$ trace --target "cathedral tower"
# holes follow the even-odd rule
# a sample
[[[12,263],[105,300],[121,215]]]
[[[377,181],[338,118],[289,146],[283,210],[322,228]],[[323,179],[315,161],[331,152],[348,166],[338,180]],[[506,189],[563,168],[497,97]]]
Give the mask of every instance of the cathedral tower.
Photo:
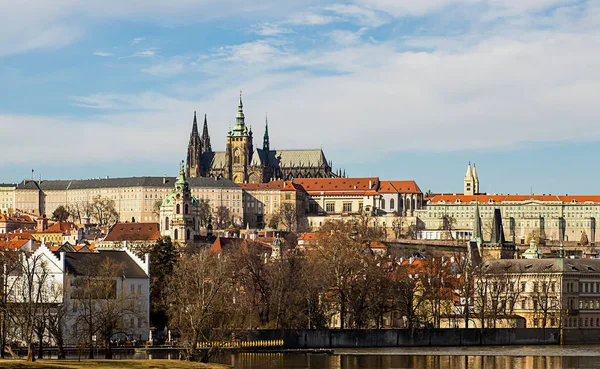
[[[202,153],[208,152],[212,152],[212,150],[210,138],[208,131],[207,118],[205,113],[203,131],[201,138],[201,143]]]
[[[202,144],[198,132],[197,121],[196,116],[196,112],[194,112],[193,124],[188,146],[186,166],[186,173],[187,177],[193,177],[193,178],[201,176],[201,162]]]
[[[253,151],[252,137],[252,133],[245,124],[241,91],[240,92],[240,97],[236,119],[236,123],[233,129],[229,131],[226,144],[226,159],[227,177],[237,183],[241,183],[248,182],[249,176],[249,168]]]

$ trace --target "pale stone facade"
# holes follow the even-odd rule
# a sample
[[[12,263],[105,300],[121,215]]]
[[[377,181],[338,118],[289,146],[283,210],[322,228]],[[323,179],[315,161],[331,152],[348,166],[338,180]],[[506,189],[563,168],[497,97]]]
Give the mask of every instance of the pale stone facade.
[[[525,245],[528,235],[535,233],[543,236],[544,240],[560,242],[564,241],[579,242],[584,231],[590,242],[597,242],[600,238],[597,221],[600,217],[600,196],[576,195],[523,195],[487,194],[478,192],[474,194],[444,194],[432,196],[422,210],[417,210],[415,214],[425,226],[419,236],[424,239],[440,239],[444,222],[444,217],[451,217],[454,221],[451,233],[458,239],[469,239],[472,233],[475,205],[478,204],[482,219],[483,238],[489,237],[494,209],[500,209],[504,226],[505,238],[521,245]],[[478,179],[475,188],[479,189]]]
[[[475,291],[488,288],[487,298],[498,300],[502,311],[508,312],[526,318],[526,328],[540,328],[547,327],[568,329],[583,328],[600,328],[600,260],[594,259],[558,259],[535,259],[501,260],[488,261],[481,267],[485,277],[476,283]]]
[[[16,184],[0,184],[0,213],[5,214],[11,214],[14,212],[15,200],[15,194]]]

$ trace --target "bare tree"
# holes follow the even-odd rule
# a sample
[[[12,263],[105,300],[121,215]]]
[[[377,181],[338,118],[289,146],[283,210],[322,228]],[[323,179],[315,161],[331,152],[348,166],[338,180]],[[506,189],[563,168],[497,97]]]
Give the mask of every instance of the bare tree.
[[[90,215],[89,214],[91,211],[90,203],[86,201],[71,203],[67,204],[66,208],[71,218],[74,222],[81,223],[86,214]]]
[[[78,312],[75,323],[80,337],[89,347],[89,357],[93,359],[93,337],[97,335],[104,341],[105,358],[112,359],[112,338],[116,335],[122,335],[126,336],[136,328],[127,322],[138,321],[145,319],[145,308],[142,304],[137,294],[128,292],[125,286],[124,265],[106,256],[98,263],[86,266],[82,273],[73,279],[73,286],[72,303],[76,306],[72,308]]]
[[[282,203],[277,210],[277,211],[272,214],[271,221],[277,224],[281,224],[286,231],[290,232],[294,231],[297,226],[297,210],[294,204],[288,203]]]
[[[560,280],[554,273],[540,273],[534,282],[531,298],[534,312],[534,323],[535,327],[547,328],[545,327],[556,325],[557,321],[556,321],[560,316]]]
[[[210,204],[208,200],[204,199],[199,199],[198,202],[198,209],[200,222],[200,226],[207,227],[210,222],[211,218],[211,214],[212,212]]]
[[[99,196],[94,197],[90,205],[90,215],[96,220],[99,225],[108,225],[116,223],[119,221],[119,214],[116,209],[115,201],[112,199],[98,195]]]
[[[20,256],[20,264],[14,277],[14,287],[12,292],[9,297],[10,312],[9,315],[12,322],[12,326],[15,336],[20,337],[27,347],[27,361],[35,361],[34,348],[34,339],[35,331],[44,317],[46,304],[48,304],[53,282],[50,278],[50,274],[44,258],[41,254],[27,257],[23,252]]]
[[[219,229],[224,229],[228,227],[231,223],[232,221],[232,216],[230,211],[228,207],[223,206],[219,206],[216,208],[215,215],[215,226]]]
[[[233,287],[231,271],[223,259],[207,251],[202,251],[179,260],[168,279],[164,296],[168,309],[169,320],[171,327],[177,331],[185,351],[186,360],[194,360],[196,347],[200,341],[212,341],[218,334],[222,340],[228,327],[235,324],[237,314],[233,314],[235,303],[233,299]],[[207,361],[216,349],[211,349],[202,361]]]

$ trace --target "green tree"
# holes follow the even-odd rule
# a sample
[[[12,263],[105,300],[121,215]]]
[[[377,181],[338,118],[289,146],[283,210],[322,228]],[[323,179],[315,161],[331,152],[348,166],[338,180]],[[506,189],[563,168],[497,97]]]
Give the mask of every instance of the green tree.
[[[66,207],[62,205],[61,205],[56,208],[52,214],[53,220],[60,222],[64,222],[69,218],[70,214]]]
[[[167,306],[165,306],[161,298],[166,282],[167,277],[171,274],[176,264],[179,257],[179,253],[176,247],[172,242],[170,237],[165,237],[158,240],[150,252],[150,299],[151,303],[150,310],[151,325],[158,327],[164,327],[167,323]]]

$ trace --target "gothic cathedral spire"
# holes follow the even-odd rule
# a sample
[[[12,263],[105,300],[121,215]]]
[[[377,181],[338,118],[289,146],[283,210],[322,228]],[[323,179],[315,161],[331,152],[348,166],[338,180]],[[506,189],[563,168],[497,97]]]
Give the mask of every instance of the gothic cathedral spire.
[[[263,142],[263,150],[268,151],[266,152],[270,151],[270,146],[268,128],[268,119],[266,115],[265,120],[265,130]]]
[[[208,152],[212,152],[212,150],[210,138],[208,131],[207,118],[206,113],[204,119],[203,132],[201,138],[202,153]]]
[[[197,177],[201,176],[201,167],[200,160],[202,147],[201,146],[200,138],[198,132],[197,123],[196,112],[194,112],[194,116],[192,130],[189,141],[188,148],[186,166],[186,171],[187,177]]]

